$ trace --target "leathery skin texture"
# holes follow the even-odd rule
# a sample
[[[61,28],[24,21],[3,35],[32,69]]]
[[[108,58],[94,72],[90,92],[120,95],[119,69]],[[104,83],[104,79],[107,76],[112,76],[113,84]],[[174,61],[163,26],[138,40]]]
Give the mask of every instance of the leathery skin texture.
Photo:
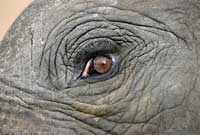
[[[200,39],[200,0],[102,0],[35,0],[17,19],[8,32],[0,44],[0,134],[19,135],[31,134],[42,135],[147,135],[200,135],[200,86],[199,71],[200,67],[199,63]],[[97,56],[103,56],[109,59],[111,63],[109,71],[103,74],[97,73],[90,65],[88,70],[91,70],[86,78],[81,78],[82,73],[88,60],[92,60]]]

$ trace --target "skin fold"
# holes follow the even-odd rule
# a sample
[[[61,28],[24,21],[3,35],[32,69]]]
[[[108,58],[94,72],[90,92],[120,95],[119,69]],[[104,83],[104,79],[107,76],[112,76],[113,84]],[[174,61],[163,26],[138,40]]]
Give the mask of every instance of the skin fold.
[[[199,71],[200,67],[199,63],[200,27],[200,2],[196,0],[103,0],[35,0],[17,19],[8,32],[0,44],[0,134],[10,134],[23,135],[27,134],[46,135],[52,135],[56,134],[63,135],[200,135],[200,84]],[[94,55],[109,55],[112,62],[112,67],[109,72],[101,75],[91,75],[85,79],[80,78],[88,59]]]

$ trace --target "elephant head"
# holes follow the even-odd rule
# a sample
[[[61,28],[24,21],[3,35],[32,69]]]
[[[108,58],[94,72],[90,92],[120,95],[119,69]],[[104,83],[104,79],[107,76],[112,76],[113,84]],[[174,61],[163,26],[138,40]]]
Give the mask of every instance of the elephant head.
[[[200,43],[200,2],[197,0],[146,0],[49,0],[35,0],[17,19],[5,36],[0,45],[0,134],[14,134],[19,135],[23,134],[50,135],[58,134],[69,135],[200,135],[200,82],[199,73],[200,65],[199,61]]]

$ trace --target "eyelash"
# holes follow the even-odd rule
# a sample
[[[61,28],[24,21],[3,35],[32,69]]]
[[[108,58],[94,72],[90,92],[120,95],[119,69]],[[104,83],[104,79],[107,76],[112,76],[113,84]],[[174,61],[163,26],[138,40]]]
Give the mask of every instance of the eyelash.
[[[83,63],[87,61],[91,58],[93,57],[93,58],[99,55],[108,56],[109,56],[109,54],[115,53],[119,51],[118,47],[119,46],[114,43],[111,43],[114,41],[110,42],[112,41],[108,41],[104,39],[99,41],[98,40],[93,42],[89,43],[82,48],[82,49],[80,48],[81,51],[78,52],[75,58],[75,63]]]

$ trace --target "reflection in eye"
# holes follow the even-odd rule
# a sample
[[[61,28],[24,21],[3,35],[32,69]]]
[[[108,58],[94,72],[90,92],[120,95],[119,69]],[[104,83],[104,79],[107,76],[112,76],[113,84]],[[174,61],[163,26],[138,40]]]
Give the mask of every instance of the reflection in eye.
[[[85,66],[81,76],[81,78],[85,78],[92,75],[98,75],[107,73],[110,70],[111,66],[111,60],[108,58],[104,56],[98,56],[94,58],[92,58],[87,62],[86,66]]]

